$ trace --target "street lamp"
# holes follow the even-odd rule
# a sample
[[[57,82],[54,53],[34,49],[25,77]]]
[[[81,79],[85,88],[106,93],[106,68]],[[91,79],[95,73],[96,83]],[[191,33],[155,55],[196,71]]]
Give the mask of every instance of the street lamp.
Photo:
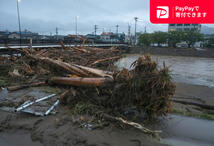
[[[76,16],[75,19],[75,25],[76,37],[76,42],[77,40],[77,33],[78,35],[77,31],[78,27],[77,29],[77,21],[79,18],[79,16]]]
[[[76,37],[77,35],[77,28],[78,30],[77,25],[77,21],[79,18],[79,16],[74,17],[76,18],[75,21],[76,26],[75,24],[76,29],[75,27],[76,33]]]
[[[21,1],[22,0],[17,0],[17,6],[18,20],[19,27],[20,41],[20,49],[21,47],[21,28],[20,15],[19,8],[19,4]]]

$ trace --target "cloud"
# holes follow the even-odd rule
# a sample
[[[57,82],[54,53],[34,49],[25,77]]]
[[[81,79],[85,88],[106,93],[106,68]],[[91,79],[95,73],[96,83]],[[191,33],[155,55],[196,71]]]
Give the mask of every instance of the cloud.
[[[75,17],[79,15],[78,24],[78,32],[82,34],[91,33],[94,31],[94,25],[97,24],[99,29],[97,31],[101,33],[103,30],[108,31],[116,31],[116,26],[118,23],[120,32],[127,32],[128,24],[130,24],[133,32],[134,28],[134,17],[139,17],[140,19],[138,23],[137,31],[144,31],[146,25],[146,27],[148,32],[156,31],[161,30],[167,31],[167,25],[154,25],[149,22],[149,0],[88,0],[22,0],[20,4],[20,9],[22,29],[29,29],[29,30],[45,34],[54,33],[57,26],[59,29],[59,33],[63,34],[74,33],[75,27]],[[0,29],[7,29],[11,31],[18,30],[17,13],[16,4],[16,0],[0,0]]]

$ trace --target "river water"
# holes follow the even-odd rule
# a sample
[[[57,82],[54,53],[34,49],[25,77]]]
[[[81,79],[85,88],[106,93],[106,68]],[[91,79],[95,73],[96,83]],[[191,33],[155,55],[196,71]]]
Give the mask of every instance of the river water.
[[[171,72],[173,79],[175,82],[179,82],[197,85],[202,85],[210,87],[214,87],[214,59],[193,57],[164,56],[152,56],[153,60],[158,62],[159,66],[162,67],[163,65],[163,61],[165,61],[166,65],[170,67]],[[129,55],[119,60],[116,64],[119,68],[119,69],[126,68],[130,68],[131,63],[135,61],[140,55]]]
[[[214,144],[214,122],[212,121],[199,119],[188,117],[176,115],[171,115],[167,118],[161,122],[164,122],[161,126],[164,133],[164,138],[161,143],[168,144],[174,146],[213,146]],[[156,126],[160,128],[160,124]]]

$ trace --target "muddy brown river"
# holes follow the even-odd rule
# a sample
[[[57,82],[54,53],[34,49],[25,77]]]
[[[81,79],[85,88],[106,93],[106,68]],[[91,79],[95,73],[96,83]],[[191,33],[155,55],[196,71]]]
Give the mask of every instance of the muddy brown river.
[[[207,58],[191,57],[170,56],[155,56],[156,55],[152,56],[152,60],[157,60],[159,64],[159,66],[162,66],[164,60],[166,64],[166,65],[170,67],[171,73],[174,81],[177,82],[192,84],[198,85],[202,85],[212,87],[214,87],[214,59]],[[141,55],[127,55],[127,56],[121,59],[117,62],[117,66],[121,69],[124,67],[129,69],[132,62],[133,62]]]

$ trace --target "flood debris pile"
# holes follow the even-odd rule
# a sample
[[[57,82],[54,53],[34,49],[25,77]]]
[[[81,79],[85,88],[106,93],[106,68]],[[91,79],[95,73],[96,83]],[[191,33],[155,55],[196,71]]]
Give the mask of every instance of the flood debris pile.
[[[172,83],[168,68],[164,65],[164,69],[158,69],[157,63],[152,61],[150,55],[145,55],[147,56],[141,57],[132,64],[133,68],[132,70],[123,69],[122,71],[117,71],[112,75],[113,81],[110,79],[95,87],[75,87],[69,90],[70,94],[67,98],[63,100],[63,104],[68,104],[73,110],[75,112],[82,114],[86,112],[93,114],[98,114],[104,112],[116,116],[120,115],[124,115],[125,110],[130,109],[134,109],[142,113],[146,114],[146,117],[150,119],[160,116],[164,116],[169,112],[171,104],[170,99],[173,95],[175,91],[175,85],[176,84]],[[59,83],[59,79],[56,83]]]
[[[77,71],[71,70],[74,69],[78,70],[77,65],[81,65],[89,67],[96,67],[109,70],[114,70],[113,63],[121,57],[121,52],[114,47],[107,49],[98,48],[90,47],[85,48],[79,47],[64,47],[60,48],[48,48],[40,49],[42,48],[37,48],[33,50],[25,49],[16,49],[8,48],[8,50],[15,51],[19,54],[22,54],[21,58],[13,55],[10,59],[6,59],[6,57],[2,57],[0,66],[1,76],[10,80],[9,83],[13,84],[18,83],[16,84],[25,83],[30,83],[36,81],[44,81],[48,79],[52,76],[59,76],[57,75],[66,76],[70,76],[73,74],[78,75],[82,75],[86,76],[88,75],[81,72],[77,74]],[[66,64],[70,64],[70,69]],[[1,86],[4,86],[3,82]]]
[[[58,98],[61,104],[66,105],[71,108],[71,112],[78,114],[89,114],[100,118],[105,117],[117,117],[112,119],[125,123],[134,124],[131,122],[127,121],[126,112],[131,109],[133,109],[140,113],[144,113],[148,119],[166,115],[170,109],[170,99],[173,95],[175,91],[175,86],[171,80],[168,68],[164,65],[163,69],[159,69],[156,62],[152,61],[150,56],[146,55],[137,59],[132,65],[132,69],[130,70],[124,69],[120,71],[114,68],[114,62],[120,58],[121,58],[121,52],[115,48],[106,49],[86,47],[67,47],[61,42],[62,49],[48,48],[50,49],[36,49],[32,50],[26,49],[14,49],[22,54],[21,57],[12,57],[3,64],[10,64],[10,77],[20,79],[19,85],[8,87],[8,90],[12,91],[28,87],[41,86],[45,85],[52,86],[56,86],[62,90],[62,94]],[[123,117],[123,119],[118,117]]]

